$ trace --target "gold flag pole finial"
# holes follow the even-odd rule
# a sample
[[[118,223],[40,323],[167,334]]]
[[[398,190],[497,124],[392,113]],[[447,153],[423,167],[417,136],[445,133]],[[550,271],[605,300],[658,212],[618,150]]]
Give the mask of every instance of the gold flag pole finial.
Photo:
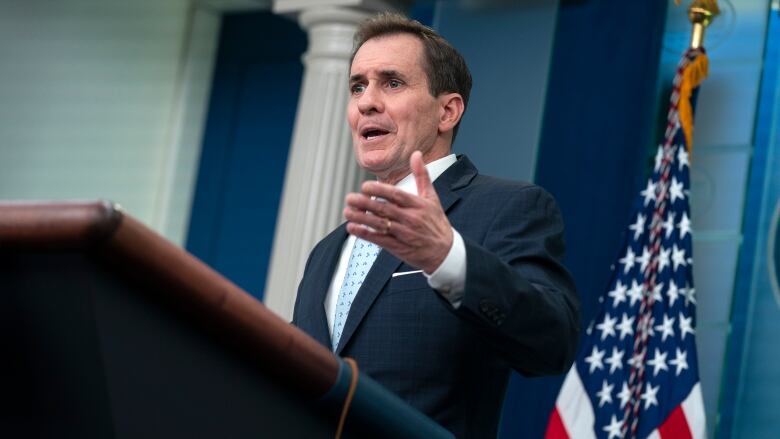
[[[705,29],[720,12],[719,8],[717,4],[717,0],[694,0],[688,10],[688,17],[693,26],[692,31],[690,47],[693,49],[698,49],[702,47],[703,43]],[[679,5],[681,0],[675,0],[675,4]]]
[[[708,74],[708,59],[702,48],[705,29],[720,12],[716,0],[693,0],[688,10],[688,17],[693,26],[690,47],[684,54],[685,65],[679,85],[678,106],[678,118],[679,124],[684,133],[686,145],[690,154],[692,154],[693,140],[693,110],[691,100],[694,91]],[[674,0],[678,5],[681,0]]]

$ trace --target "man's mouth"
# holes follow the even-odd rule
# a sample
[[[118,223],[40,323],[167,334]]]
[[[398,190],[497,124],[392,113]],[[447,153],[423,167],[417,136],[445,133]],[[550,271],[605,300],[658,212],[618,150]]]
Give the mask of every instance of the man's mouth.
[[[373,140],[381,137],[388,134],[389,131],[381,129],[375,128],[371,128],[362,131],[361,136],[366,140]]]

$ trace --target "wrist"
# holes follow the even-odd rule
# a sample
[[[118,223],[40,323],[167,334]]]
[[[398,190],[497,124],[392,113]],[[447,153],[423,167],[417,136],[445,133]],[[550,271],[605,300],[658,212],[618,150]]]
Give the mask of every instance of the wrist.
[[[433,273],[440,267],[447,257],[451,250],[453,245],[453,233],[451,228],[448,229],[447,237],[438,248],[434,253],[433,257],[430,264],[425,267],[421,267],[425,273],[429,275]]]

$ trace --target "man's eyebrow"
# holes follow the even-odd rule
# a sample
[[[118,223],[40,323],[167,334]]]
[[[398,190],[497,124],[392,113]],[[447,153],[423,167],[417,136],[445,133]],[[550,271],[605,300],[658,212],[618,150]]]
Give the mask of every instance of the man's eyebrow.
[[[379,72],[379,75],[384,78],[398,78],[403,79],[406,77],[401,72],[394,70],[383,70]]]
[[[396,78],[405,79],[405,75],[398,71],[394,70],[382,70],[378,72],[378,75],[384,79],[391,78]],[[350,76],[349,81],[351,83],[360,82],[365,80],[366,75],[361,73],[357,73]]]
[[[380,70],[378,75],[384,78],[394,78],[403,77],[403,76],[400,71],[394,70]]]

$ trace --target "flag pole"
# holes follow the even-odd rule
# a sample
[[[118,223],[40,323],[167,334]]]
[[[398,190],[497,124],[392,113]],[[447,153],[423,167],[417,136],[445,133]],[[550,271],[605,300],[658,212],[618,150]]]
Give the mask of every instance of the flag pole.
[[[705,30],[716,16],[721,13],[717,4],[717,0],[694,0],[688,10],[688,16],[689,20],[692,24],[692,29],[690,47],[692,49],[700,49],[703,44]]]

